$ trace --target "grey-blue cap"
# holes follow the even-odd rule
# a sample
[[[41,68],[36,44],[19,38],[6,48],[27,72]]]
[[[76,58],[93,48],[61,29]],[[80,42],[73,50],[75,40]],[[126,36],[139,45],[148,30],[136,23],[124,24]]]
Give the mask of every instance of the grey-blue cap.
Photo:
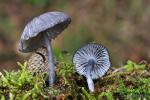
[[[107,49],[103,46],[99,44],[93,43],[89,43],[91,44],[88,44],[82,47],[78,50],[76,52],[73,57],[73,62],[75,66],[77,73],[81,74],[79,75],[84,75],[87,79],[88,86],[90,91],[93,92],[94,90],[94,84],[92,80],[92,79],[96,79],[103,76],[108,70],[111,66],[111,61],[110,63],[109,55]]]
[[[70,24],[71,20],[71,18],[67,15],[61,12],[48,12],[46,13],[45,13],[37,17],[36,17],[26,25],[22,34],[21,37],[19,45],[19,50],[23,52],[30,52],[35,50],[40,47],[46,45],[43,42],[43,37],[42,32],[44,35],[46,30],[48,32],[48,36],[50,40],[55,38]]]
[[[89,60],[93,60],[94,61],[94,65],[91,71],[91,75],[92,79],[96,79],[103,76],[111,66],[111,64],[109,56],[107,49],[103,46],[99,44],[93,43],[89,43],[91,44],[88,44],[84,46],[77,51],[76,52],[73,58],[73,62],[77,71],[80,75],[84,75],[85,77],[86,73],[86,68]]]

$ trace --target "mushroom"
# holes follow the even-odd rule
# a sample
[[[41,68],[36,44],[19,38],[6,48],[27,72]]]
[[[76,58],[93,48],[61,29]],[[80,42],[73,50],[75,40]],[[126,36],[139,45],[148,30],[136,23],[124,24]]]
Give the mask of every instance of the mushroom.
[[[91,44],[88,44],[84,46],[75,52],[74,56],[73,57],[73,63],[75,66],[75,68],[78,74],[85,76],[87,80],[89,90],[92,92],[94,92],[94,86],[93,79],[96,79],[103,76],[108,70],[111,66],[111,61],[110,63],[109,55],[107,49],[103,46],[99,44],[93,43],[89,43]]]
[[[67,15],[61,12],[48,12],[36,17],[26,25],[22,34],[19,45],[19,51],[26,53],[26,52],[30,52],[35,51],[39,48],[41,47],[45,47],[47,48],[48,58],[49,73],[49,82],[50,86],[53,86],[55,73],[54,72],[54,66],[53,57],[52,53],[51,40],[56,38],[70,23],[71,22],[71,18]]]

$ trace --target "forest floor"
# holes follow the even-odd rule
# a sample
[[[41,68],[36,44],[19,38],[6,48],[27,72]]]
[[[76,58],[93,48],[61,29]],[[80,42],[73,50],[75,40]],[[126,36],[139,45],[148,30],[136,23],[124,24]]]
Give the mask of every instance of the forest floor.
[[[53,88],[49,87],[46,80],[47,80],[47,75],[43,74],[32,75],[27,69],[27,63],[22,64],[18,62],[18,65],[22,68],[17,71],[13,71],[9,72],[8,71],[4,71],[4,73],[0,73],[0,96],[1,100],[29,100],[36,99],[41,100],[46,99],[53,99],[62,100],[67,99],[71,100],[74,99],[81,100],[79,99],[88,100],[130,100],[128,99],[137,100],[146,100],[150,99],[150,67],[148,64],[144,63],[137,64],[129,60],[126,65],[122,66],[121,69],[115,72],[110,69],[105,76],[97,80],[94,80],[95,87],[95,91],[92,93],[88,90],[86,81],[85,77],[81,76],[76,73],[72,64],[61,62],[57,65],[55,72],[56,72],[56,76],[55,83]]]

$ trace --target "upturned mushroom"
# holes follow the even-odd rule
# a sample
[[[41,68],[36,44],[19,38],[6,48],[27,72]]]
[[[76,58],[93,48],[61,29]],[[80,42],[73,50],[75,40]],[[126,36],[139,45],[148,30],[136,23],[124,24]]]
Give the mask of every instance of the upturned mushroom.
[[[54,70],[54,64],[52,51],[51,40],[56,38],[70,23],[71,22],[71,18],[67,15],[61,12],[48,12],[36,17],[26,25],[22,34],[21,37],[19,45],[19,49],[20,51],[25,53],[27,52],[31,52],[35,51],[39,48],[41,47],[45,47],[47,48],[48,58],[49,73],[49,82],[50,86],[53,86],[55,73]]]
[[[86,77],[88,85],[89,90],[92,92],[94,92],[94,86],[93,79],[96,79],[103,76],[108,70],[111,66],[111,61],[110,63],[109,55],[107,49],[103,46],[99,44],[91,43],[92,44],[88,44],[84,46],[78,50],[76,52],[73,57],[73,63],[75,66],[75,68],[78,74],[83,75]]]

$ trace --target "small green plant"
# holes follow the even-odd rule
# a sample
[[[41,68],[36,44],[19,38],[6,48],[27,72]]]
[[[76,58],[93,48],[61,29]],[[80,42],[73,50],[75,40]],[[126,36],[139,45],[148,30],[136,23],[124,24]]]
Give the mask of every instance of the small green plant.
[[[130,60],[128,60],[126,65],[125,65],[122,67],[128,71],[140,70],[144,70],[146,66],[146,64],[137,64],[134,62]]]
[[[82,91],[81,95],[84,100],[96,100],[96,97],[90,93],[82,87],[81,86],[81,91]]]

